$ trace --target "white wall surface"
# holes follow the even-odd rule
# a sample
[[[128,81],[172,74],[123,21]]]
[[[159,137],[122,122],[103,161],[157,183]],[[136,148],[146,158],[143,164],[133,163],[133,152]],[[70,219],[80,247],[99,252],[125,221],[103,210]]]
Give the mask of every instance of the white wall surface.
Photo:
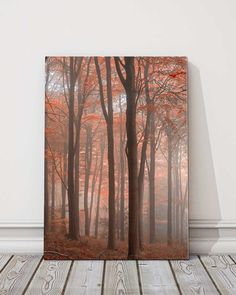
[[[235,171],[236,157],[236,39],[235,35],[236,23],[236,0],[121,0],[117,1],[111,0],[88,1],[74,0],[0,0],[0,106],[0,227],[41,227],[43,220],[43,178],[44,106],[44,55],[187,55],[189,60],[189,109],[190,131],[190,220],[193,228],[236,228],[236,197],[235,193],[236,175]]]

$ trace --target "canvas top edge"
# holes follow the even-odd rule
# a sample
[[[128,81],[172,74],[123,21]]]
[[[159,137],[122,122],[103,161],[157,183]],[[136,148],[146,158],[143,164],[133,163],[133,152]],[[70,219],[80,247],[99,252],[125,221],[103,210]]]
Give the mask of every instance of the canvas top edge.
[[[144,55],[111,55],[46,55],[45,58],[56,57],[150,57],[167,58],[179,58],[188,59],[188,57],[187,56],[177,55]]]

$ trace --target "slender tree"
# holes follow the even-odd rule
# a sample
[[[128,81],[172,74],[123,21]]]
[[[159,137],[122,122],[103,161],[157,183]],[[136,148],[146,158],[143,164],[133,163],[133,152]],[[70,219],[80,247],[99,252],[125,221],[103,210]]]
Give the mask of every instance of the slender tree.
[[[172,139],[171,128],[169,127],[167,127],[167,131],[168,147],[168,170],[167,168],[168,174],[168,224],[167,229],[168,241],[168,245],[172,245]]]
[[[75,190],[75,196],[77,204],[78,219],[78,223],[77,230],[79,236],[80,234],[80,214],[79,216],[80,208],[80,201],[79,197],[80,197],[79,193],[80,189],[80,180],[79,182],[80,174],[80,149],[81,141],[80,137],[81,133],[81,123],[84,110],[84,106],[88,95],[85,85],[87,85],[89,75],[91,58],[87,58],[85,61],[86,66],[87,66],[86,70],[86,74],[83,81],[81,75],[78,76],[78,80],[77,101],[77,115],[75,121],[75,130],[76,128],[75,137]],[[84,87],[81,86],[82,82],[84,83]],[[83,61],[81,57],[81,67]]]
[[[67,183],[66,179],[67,163],[67,144],[68,143],[64,142],[63,151],[63,173],[62,178],[63,176],[63,182],[61,182],[62,201],[61,216],[62,220],[63,219],[66,217],[66,195],[67,191],[65,185],[65,183]]]
[[[124,65],[118,57],[115,57],[115,62],[118,75],[125,90],[127,99],[126,120],[127,144],[128,173],[129,183],[129,219],[128,242],[128,259],[137,259],[139,254],[139,231],[138,227],[139,223],[138,219],[139,215],[139,208],[138,185],[138,176],[137,153],[137,145],[136,122],[136,97],[135,76],[135,72],[134,57],[124,57]],[[120,67],[122,66],[126,73],[126,77],[124,77]]]
[[[120,240],[124,241],[125,239],[125,164],[124,145],[123,124],[122,111],[121,96],[119,96],[119,106],[120,110],[119,114],[120,120],[120,126],[119,131],[120,139],[119,137],[120,143],[119,149],[120,157],[120,211],[120,218],[119,216],[120,224]]]
[[[150,131],[150,163],[149,192],[149,231],[150,229],[149,235],[149,239],[150,243],[154,243],[155,241],[155,163],[155,152],[156,148],[155,143],[156,138],[155,137],[155,113],[154,110],[151,114]]]
[[[84,201],[85,221],[85,235],[89,237],[90,231],[89,210],[88,198],[89,186],[90,175],[92,160],[92,129],[91,125],[87,125],[86,128],[86,137],[85,156],[85,173],[84,192]]]
[[[114,148],[113,125],[113,114],[112,95],[111,74],[111,70],[110,57],[105,57],[106,71],[107,97],[107,111],[106,109],[104,96],[102,79],[101,72],[97,56],[94,58],[95,62],[96,68],[99,87],[99,90],[101,105],[104,117],[106,121],[107,128],[108,148],[108,170],[109,190],[108,205],[109,209],[108,232],[108,249],[115,249],[115,224],[116,226],[115,219],[116,214],[115,205],[115,172],[114,168],[115,164],[114,163]]]
[[[99,223],[99,218],[100,204],[101,190],[103,175],[103,167],[104,153],[105,147],[104,140],[105,139],[101,138],[101,142],[100,147],[101,152],[100,169],[99,181],[98,188],[97,200],[96,209],[95,227],[95,236],[97,239],[98,235]]]
[[[142,219],[143,212],[143,204],[144,182],[145,166],[146,158],[146,154],[148,142],[150,134],[150,130],[151,108],[151,102],[148,83],[148,81],[149,61],[147,61],[145,65],[144,74],[145,91],[146,105],[147,111],[146,118],[146,122],[144,131],[143,142],[141,151],[140,168],[139,166],[138,182],[139,204],[139,246],[142,251],[143,247],[142,242],[143,236],[142,224],[143,218]]]
[[[69,75],[68,79],[69,81],[67,86],[69,90],[69,100],[68,105],[69,109],[68,130],[68,173],[67,177],[68,181],[68,194],[69,216],[69,239],[77,239],[77,233],[78,221],[77,208],[78,204],[74,192],[74,124],[75,120],[74,115],[74,110],[75,90],[76,82],[80,71],[82,60],[78,58],[74,57],[69,57]]]

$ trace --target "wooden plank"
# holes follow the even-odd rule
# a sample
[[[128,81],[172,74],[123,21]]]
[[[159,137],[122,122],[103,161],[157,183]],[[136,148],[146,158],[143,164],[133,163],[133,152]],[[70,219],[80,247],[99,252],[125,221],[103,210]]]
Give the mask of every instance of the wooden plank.
[[[82,261],[75,261],[72,267],[70,274],[64,294],[68,295],[83,294],[83,295],[88,294],[88,295],[93,294],[101,294],[102,286],[103,269],[104,263],[103,261],[97,261],[93,260],[89,261],[84,260]]]
[[[104,291],[104,295],[117,294],[123,294],[121,295],[130,294],[140,294],[138,279],[138,275],[136,261],[124,261],[118,260],[116,261],[107,261],[106,263],[105,272]]]
[[[3,268],[7,263],[10,259],[12,255],[4,254],[5,255],[0,255],[0,272]]]
[[[42,261],[27,290],[25,294],[30,295],[52,294],[56,295],[57,294],[61,294],[68,274],[71,263],[71,261],[57,261],[51,260],[53,261]]]
[[[6,266],[2,272],[1,274],[0,281],[0,294],[16,295],[21,294],[22,294],[29,281],[38,265],[41,259],[41,256],[32,256],[28,255],[26,256],[14,256]]]
[[[236,266],[235,264],[229,256],[225,255],[219,256],[221,255],[212,255],[210,256],[202,256],[200,257],[207,270],[211,277],[214,281],[217,287],[222,294],[236,294]]]
[[[161,294],[167,294],[165,295],[171,294],[176,295],[174,294],[179,294],[179,292],[168,261],[149,261],[143,260],[138,262],[140,276],[142,293],[145,295],[146,294]]]
[[[197,256],[193,256],[188,260],[181,260],[171,261],[171,264],[181,291],[184,294],[194,294],[198,295],[211,294],[219,294],[217,290],[208,275]]]

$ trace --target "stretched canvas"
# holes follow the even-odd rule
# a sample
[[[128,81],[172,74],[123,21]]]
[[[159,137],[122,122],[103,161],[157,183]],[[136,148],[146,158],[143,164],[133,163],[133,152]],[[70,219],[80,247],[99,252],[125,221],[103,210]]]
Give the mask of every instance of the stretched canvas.
[[[183,259],[188,257],[188,135],[187,112],[187,57],[57,57],[46,57],[45,116],[45,215],[44,259]]]

